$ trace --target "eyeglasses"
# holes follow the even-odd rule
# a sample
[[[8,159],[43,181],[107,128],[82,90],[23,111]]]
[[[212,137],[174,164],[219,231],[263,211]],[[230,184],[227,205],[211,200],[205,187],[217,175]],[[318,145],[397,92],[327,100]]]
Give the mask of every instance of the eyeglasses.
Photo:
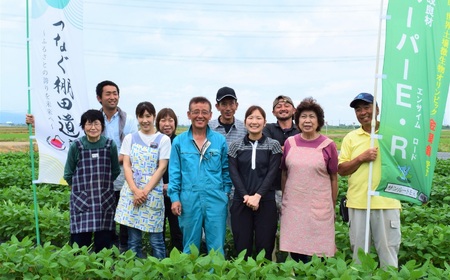
[[[100,121],[97,121],[93,122],[86,122],[85,125],[86,128],[90,128],[94,127],[98,128],[102,126],[101,122]]]
[[[208,116],[210,113],[210,111],[202,110],[203,111],[197,110],[193,111],[190,111],[190,114],[194,116],[197,116],[201,114],[203,116]]]

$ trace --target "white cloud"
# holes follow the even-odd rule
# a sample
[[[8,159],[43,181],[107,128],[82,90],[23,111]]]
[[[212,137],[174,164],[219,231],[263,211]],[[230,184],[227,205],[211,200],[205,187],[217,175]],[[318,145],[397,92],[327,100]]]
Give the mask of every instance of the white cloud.
[[[185,115],[190,98],[200,95],[207,96],[213,104],[218,88],[227,85],[236,89],[240,105],[237,115],[241,120],[248,106],[257,104],[265,108],[269,121],[274,121],[271,112],[271,105],[274,97],[280,94],[290,95],[296,103],[308,96],[313,96],[323,105],[328,122],[337,123],[343,120],[348,123],[355,121],[354,113],[347,105],[357,93],[363,91],[372,92],[374,88],[375,62],[379,17],[379,2],[370,0],[321,1],[223,1],[205,2],[201,5],[194,2],[181,2],[117,1],[85,1],[84,13],[85,27],[85,52],[86,82],[90,106],[94,108],[100,107],[95,98],[95,87],[98,82],[109,78],[120,85],[122,97],[119,105],[132,114],[138,102],[147,100],[153,103],[156,108],[171,107],[183,118],[180,123],[187,122]],[[0,4],[1,60],[0,110],[12,109],[22,112],[27,111],[25,13],[24,1],[2,0]],[[17,93],[17,98],[8,98],[11,92]],[[447,112],[447,123],[450,123],[450,112]]]

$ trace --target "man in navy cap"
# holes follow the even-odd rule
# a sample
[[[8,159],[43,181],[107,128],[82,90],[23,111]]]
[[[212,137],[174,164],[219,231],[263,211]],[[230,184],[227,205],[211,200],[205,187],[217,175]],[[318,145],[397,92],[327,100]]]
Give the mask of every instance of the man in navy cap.
[[[349,210],[349,226],[350,242],[353,253],[353,258],[356,262],[360,262],[357,255],[359,248],[364,249],[365,244],[368,182],[369,170],[369,163],[373,161],[372,178],[372,190],[376,190],[381,178],[381,160],[378,154],[378,142],[375,138],[374,147],[370,148],[371,136],[371,126],[373,115],[373,110],[375,110],[375,131],[378,131],[379,123],[376,119],[379,113],[378,105],[374,101],[374,97],[368,93],[360,93],[353,100],[350,105],[354,110],[361,127],[348,133],[343,139],[340,151],[338,167],[338,173],[342,176],[349,176],[348,180],[347,203]],[[391,266],[398,267],[398,253],[401,241],[400,220],[400,213],[401,205],[399,201],[395,199],[378,196],[372,196],[370,207],[370,228],[369,241],[371,236],[379,257],[381,267]]]

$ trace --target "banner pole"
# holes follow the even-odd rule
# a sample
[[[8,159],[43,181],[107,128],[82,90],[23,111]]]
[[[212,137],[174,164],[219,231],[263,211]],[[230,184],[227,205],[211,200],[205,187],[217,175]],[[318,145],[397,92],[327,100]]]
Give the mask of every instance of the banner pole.
[[[38,208],[36,187],[35,180],[35,167],[34,163],[35,161],[33,139],[34,139],[33,132],[33,128],[32,124],[28,124],[29,141],[30,149],[30,156],[32,176],[32,187],[33,191],[34,211],[35,220],[36,236],[36,240],[38,247],[40,244],[39,220],[38,213]],[[26,0],[26,25],[27,47],[27,74],[28,96],[28,114],[31,114],[31,97],[30,66],[30,47],[29,24],[29,0]]]
[[[368,186],[367,197],[366,219],[365,236],[365,243],[364,250],[367,255],[369,251],[370,213],[371,213],[371,196],[374,195],[372,189],[373,167],[373,161],[370,161],[369,166]],[[378,32],[377,52],[376,57],[375,77],[374,88],[374,104],[377,104],[378,76],[380,56],[381,40],[381,33],[383,17],[383,7],[384,1],[382,0],[380,2],[380,12]],[[370,148],[373,148],[375,143],[375,134],[377,110],[373,107],[372,114],[371,129],[371,133]]]

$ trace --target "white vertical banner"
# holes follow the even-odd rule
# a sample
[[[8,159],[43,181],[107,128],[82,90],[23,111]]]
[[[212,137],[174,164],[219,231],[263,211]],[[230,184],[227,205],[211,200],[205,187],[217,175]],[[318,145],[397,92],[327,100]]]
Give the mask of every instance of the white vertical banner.
[[[33,0],[31,8],[30,33],[31,37],[30,44],[30,56],[31,96],[32,112],[35,117],[35,132],[39,150],[39,174],[36,183],[44,183],[65,184],[63,177],[63,172],[69,146],[73,140],[84,134],[79,124],[81,115],[88,109],[87,95],[85,81],[83,57],[83,0]]]

